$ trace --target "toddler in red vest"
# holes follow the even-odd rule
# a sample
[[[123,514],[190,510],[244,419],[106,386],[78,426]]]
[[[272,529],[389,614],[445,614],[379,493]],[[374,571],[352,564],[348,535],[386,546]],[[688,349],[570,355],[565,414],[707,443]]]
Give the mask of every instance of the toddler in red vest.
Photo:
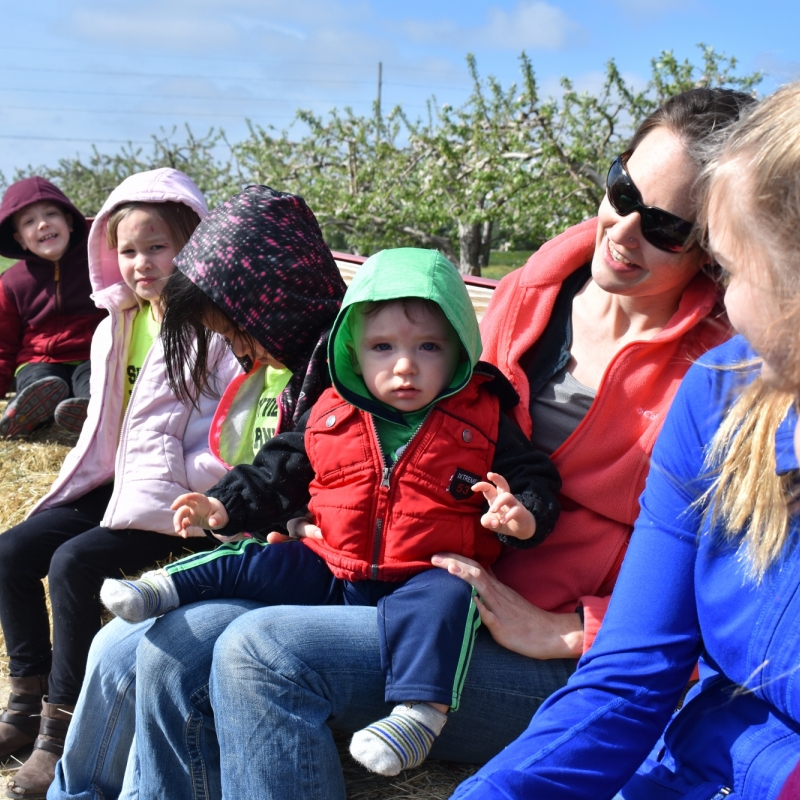
[[[100,596],[110,610],[129,621],[138,621],[205,598],[238,597],[274,604],[348,604],[377,606],[387,702],[396,704],[388,716],[356,733],[350,746],[353,757],[372,770],[389,776],[423,761],[446,721],[446,711],[457,709],[479,619],[469,583],[431,565],[432,554],[455,551],[487,565],[498,556],[503,542],[520,548],[539,544],[552,529],[558,514],[559,476],[549,459],[534,448],[503,412],[517,403],[515,392],[495,367],[478,362],[481,346],[477,321],[462,278],[439,252],[408,248],[379,252],[361,267],[348,291],[327,343],[332,384],[311,409],[299,433],[277,435],[266,443],[251,466],[238,466],[205,495],[186,494],[174,502],[176,532],[197,524],[229,541],[214,552],[186,558],[134,581],[107,581]],[[262,538],[280,524],[301,541],[269,545]],[[250,531],[250,538],[232,541],[242,531]]]

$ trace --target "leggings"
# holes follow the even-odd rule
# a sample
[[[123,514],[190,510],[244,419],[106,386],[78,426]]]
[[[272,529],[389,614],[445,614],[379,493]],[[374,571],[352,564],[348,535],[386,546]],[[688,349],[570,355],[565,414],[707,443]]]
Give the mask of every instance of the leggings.
[[[102,606],[99,599],[99,590],[105,578],[134,574],[163,560],[214,546],[205,538],[184,539],[150,531],[134,530],[113,530],[99,526],[114,486],[105,485],[68,504],[43,511],[0,535],[0,621],[6,641],[11,677],[22,677],[49,674],[49,702],[71,705],[76,703],[84,676],[86,661],[91,641],[101,626]],[[46,575],[48,579],[53,622],[52,646],[43,580]]]
[[[63,379],[68,385],[69,389],[68,397],[89,398],[90,394],[89,388],[91,365],[91,361],[84,361],[75,365],[63,363],[37,362],[27,364],[20,369],[16,376],[16,392],[18,393],[32,383],[41,379],[54,377]]]

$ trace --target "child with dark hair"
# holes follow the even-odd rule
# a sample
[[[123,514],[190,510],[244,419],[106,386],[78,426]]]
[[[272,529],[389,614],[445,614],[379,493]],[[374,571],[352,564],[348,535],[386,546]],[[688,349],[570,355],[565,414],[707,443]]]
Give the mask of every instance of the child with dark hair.
[[[478,362],[481,345],[475,314],[461,276],[439,252],[409,248],[384,251],[366,261],[351,284],[328,341],[328,357],[333,388],[324,393],[291,436],[272,437],[261,449],[252,466],[236,467],[207,494],[184,494],[174,502],[176,532],[196,526],[212,529],[229,542],[212,553],[184,559],[134,581],[106,580],[100,595],[107,608],[133,623],[203,599],[237,597],[272,604],[331,605],[377,605],[380,614],[387,701],[398,703],[390,715],[355,734],[350,752],[369,769],[389,776],[424,761],[450,710],[457,709],[479,619],[470,585],[445,571],[432,569],[431,556],[440,551],[459,552],[488,565],[499,555],[502,543],[528,548],[544,540],[557,520],[560,481],[555,468],[502,413],[518,402],[513,388],[494,367]],[[304,541],[275,546],[254,538],[233,542],[243,530],[256,535],[283,526]],[[259,356],[279,369],[283,366],[272,352]]]
[[[89,356],[92,333],[106,313],[92,302],[87,257],[88,224],[82,214],[56,186],[41,177],[30,177],[12,184],[5,192],[0,209],[0,256],[21,259],[0,276],[0,399],[8,392],[12,379],[16,378],[16,395],[0,418],[0,437],[13,438],[30,433],[53,418],[61,426],[72,432],[80,432],[88,407],[90,368]]]

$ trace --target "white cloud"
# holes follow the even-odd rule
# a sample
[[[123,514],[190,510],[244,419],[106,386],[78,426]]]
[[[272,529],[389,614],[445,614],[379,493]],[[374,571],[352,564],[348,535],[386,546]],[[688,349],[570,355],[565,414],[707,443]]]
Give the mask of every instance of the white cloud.
[[[580,25],[574,22],[558,7],[539,0],[522,0],[510,11],[494,7],[488,9],[486,22],[479,26],[463,26],[452,20],[443,20],[432,22],[409,20],[403,25],[407,33],[414,41],[429,43],[443,43],[464,49],[483,48],[518,51],[523,50],[560,50],[586,41],[588,34]]]

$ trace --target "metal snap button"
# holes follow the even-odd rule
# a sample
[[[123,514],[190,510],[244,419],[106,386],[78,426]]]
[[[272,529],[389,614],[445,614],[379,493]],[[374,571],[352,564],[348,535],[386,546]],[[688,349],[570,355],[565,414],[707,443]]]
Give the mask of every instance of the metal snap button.
[[[326,420],[326,426],[330,428],[334,425],[336,421],[336,417],[332,413]]]
[[[472,432],[468,429],[464,429],[462,433],[462,437],[465,442],[471,442],[473,436]]]

